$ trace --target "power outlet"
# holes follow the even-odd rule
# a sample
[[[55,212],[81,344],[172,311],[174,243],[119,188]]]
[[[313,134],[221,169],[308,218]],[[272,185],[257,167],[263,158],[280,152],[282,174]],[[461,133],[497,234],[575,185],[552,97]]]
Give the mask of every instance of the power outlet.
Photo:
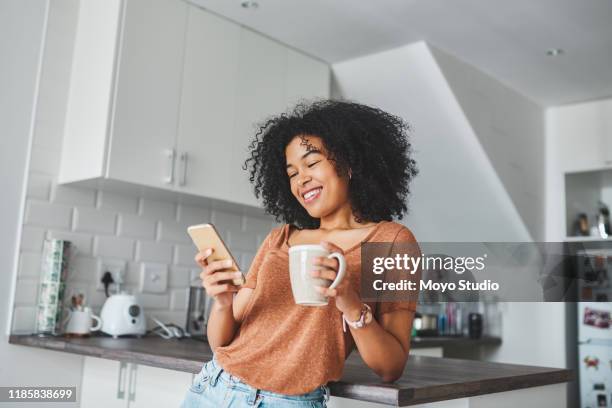
[[[168,267],[166,264],[144,263],[141,265],[140,284],[140,292],[145,293],[163,293],[167,290],[168,276]]]
[[[104,284],[101,282],[102,278],[107,271],[111,273],[114,281],[114,283],[109,286],[109,293],[115,293],[117,290],[117,285],[122,286],[125,280],[126,262],[121,260],[115,260],[105,259],[98,262],[98,270],[96,282],[96,289],[101,291],[104,290]]]

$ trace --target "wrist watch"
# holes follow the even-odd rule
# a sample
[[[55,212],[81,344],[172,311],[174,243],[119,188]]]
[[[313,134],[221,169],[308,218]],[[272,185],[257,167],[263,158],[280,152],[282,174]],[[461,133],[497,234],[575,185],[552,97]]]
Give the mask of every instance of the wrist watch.
[[[361,310],[360,318],[355,321],[351,321],[347,320],[345,314],[342,315],[343,321],[343,331],[346,332],[346,326],[347,324],[351,327],[355,329],[361,328],[370,323],[373,319],[372,311],[370,306],[364,303]]]

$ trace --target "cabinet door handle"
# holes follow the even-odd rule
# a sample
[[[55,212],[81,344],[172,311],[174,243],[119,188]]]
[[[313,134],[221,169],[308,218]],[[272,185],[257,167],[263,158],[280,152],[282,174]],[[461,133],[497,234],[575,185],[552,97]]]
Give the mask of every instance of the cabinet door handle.
[[[132,363],[130,367],[129,380],[128,397],[128,401],[133,402],[135,401],[135,396],[136,392],[135,388],[136,382],[136,373],[138,365]]]
[[[120,362],[119,372],[118,379],[117,395],[117,399],[124,399],[125,397],[125,371],[127,367],[127,363],[123,362]]]
[[[181,168],[180,169],[180,174],[179,185],[183,187],[186,183],[186,179],[187,167],[188,156],[187,152],[182,152],[179,159]]]
[[[163,182],[166,184],[172,184],[172,183],[174,179],[174,170],[175,160],[176,154],[175,149],[169,149],[164,153],[166,154],[167,164],[166,173],[166,177],[164,177]]]

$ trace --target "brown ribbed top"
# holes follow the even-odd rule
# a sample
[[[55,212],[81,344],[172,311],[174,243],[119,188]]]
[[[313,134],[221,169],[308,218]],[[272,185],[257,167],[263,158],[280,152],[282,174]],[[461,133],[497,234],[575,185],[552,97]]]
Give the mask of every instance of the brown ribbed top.
[[[272,230],[261,245],[250,267],[244,287],[254,289],[246,309],[242,323],[230,345],[216,348],[215,354],[222,367],[228,372],[255,388],[290,395],[295,395],[309,392],[322,385],[341,378],[345,359],[355,345],[349,330],[344,334],[342,327],[342,315],[331,297],[328,306],[311,307],[295,304],[292,293],[289,272],[288,240],[289,224]],[[398,223],[382,220],[362,242],[415,242],[415,238],[408,228]],[[347,273],[345,277],[359,294],[360,288],[361,262],[360,243],[344,251],[347,264]],[[416,310],[416,302],[412,301],[369,303],[377,316],[398,309]]]

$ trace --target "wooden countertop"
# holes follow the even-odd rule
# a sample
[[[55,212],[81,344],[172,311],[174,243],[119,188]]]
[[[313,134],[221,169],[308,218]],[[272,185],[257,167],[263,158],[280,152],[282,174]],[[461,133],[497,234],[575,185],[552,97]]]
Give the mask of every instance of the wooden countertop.
[[[402,377],[394,383],[382,383],[379,377],[368,368],[355,351],[346,361],[343,377],[340,381],[328,384],[332,395],[347,398],[399,406],[405,406],[540,386],[570,381],[573,377],[571,370],[454,359],[416,356],[410,356]],[[188,339],[178,340],[165,340],[158,337],[130,338],[113,339],[109,337],[74,338],[52,337],[40,337],[33,335],[10,335],[9,343],[128,362],[194,373],[199,372],[203,363],[212,357],[212,351],[206,342]]]
[[[473,339],[468,337],[454,336],[433,336],[431,337],[412,337],[411,342],[411,348],[414,349],[418,348],[441,347],[462,347],[467,346],[471,347],[480,346],[499,346],[502,342],[501,338],[485,336],[477,339]]]

